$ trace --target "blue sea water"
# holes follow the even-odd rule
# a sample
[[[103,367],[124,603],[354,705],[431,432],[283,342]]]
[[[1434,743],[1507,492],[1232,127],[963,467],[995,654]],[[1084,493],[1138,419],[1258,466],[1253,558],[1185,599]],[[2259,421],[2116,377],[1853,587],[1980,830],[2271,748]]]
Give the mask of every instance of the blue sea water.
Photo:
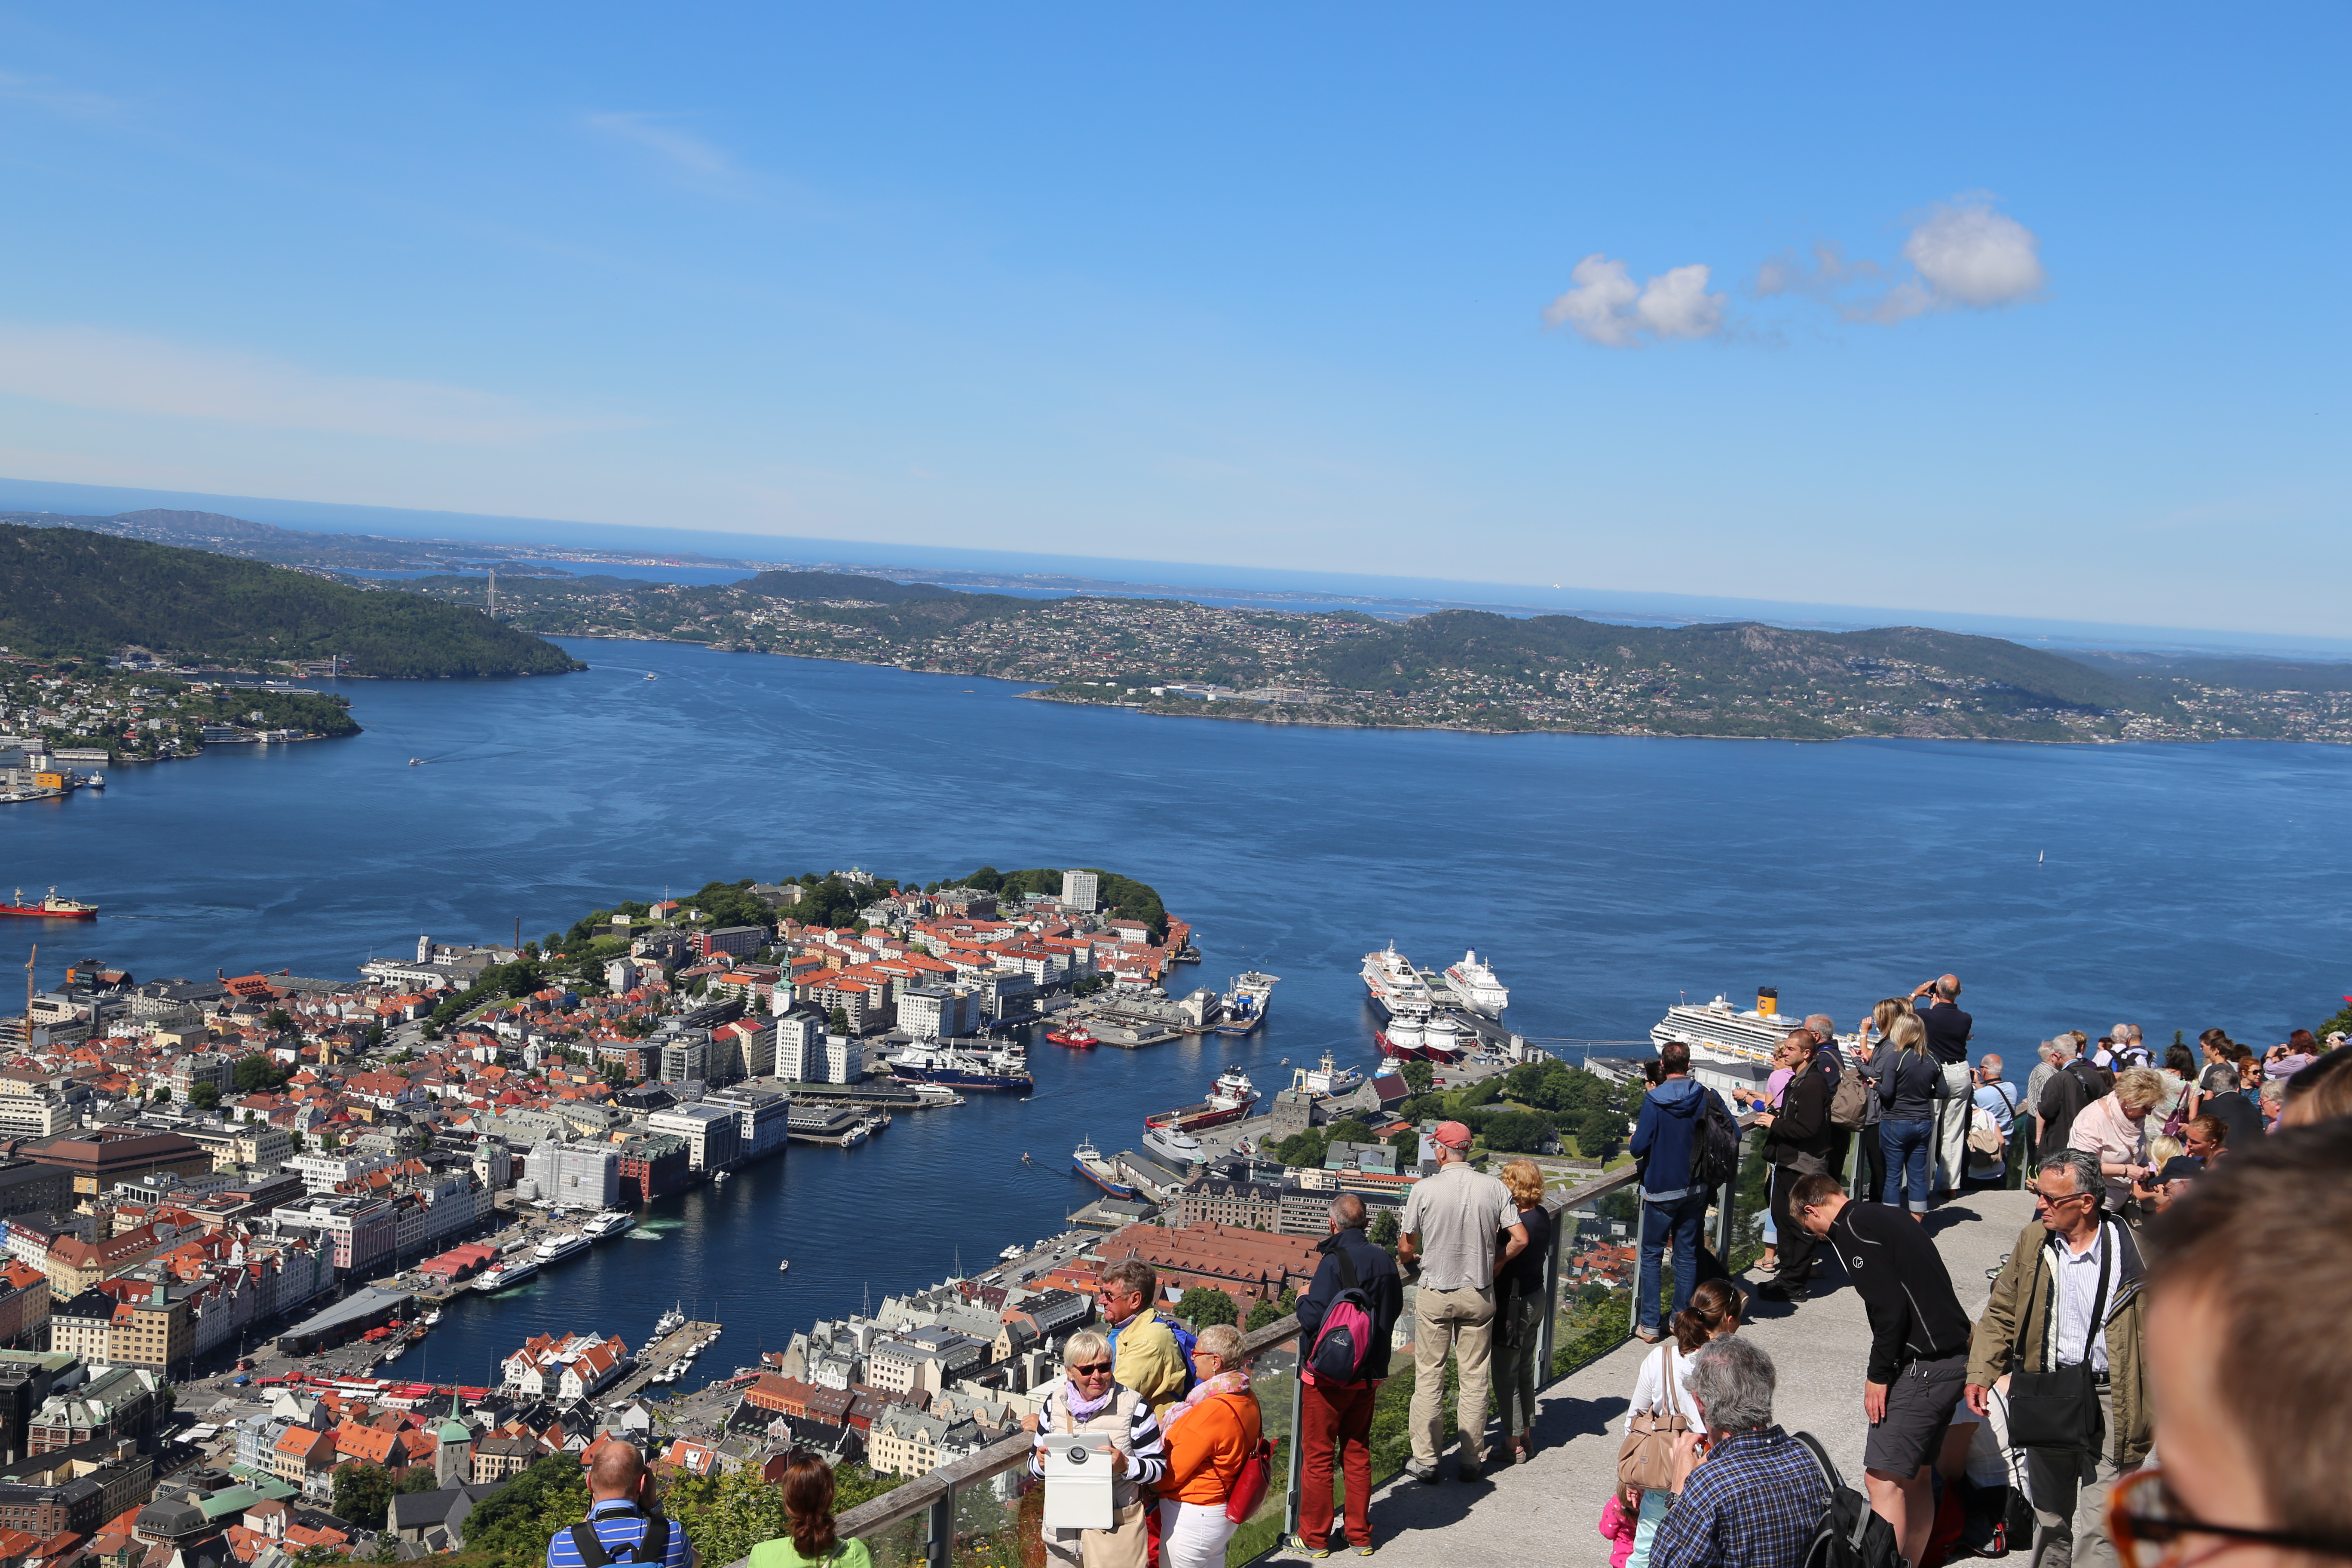
[[[586,674],[488,683],[347,682],[362,736],[115,770],[107,792],[0,809],[0,883],[59,889],[103,906],[94,926],[19,925],[5,936],[40,943],[43,979],[91,956],[152,976],[267,969],[344,978],[371,953],[411,951],[419,931],[447,939],[541,935],[614,900],[853,864],[923,882],[992,866],[1105,866],[1150,881],[1196,928],[1207,961],[1179,982],[1219,985],[1247,966],[1283,976],[1265,1033],[1131,1052],[1033,1049],[1037,1093],[908,1117],[858,1151],[809,1148],[657,1207],[644,1228],[495,1301],[464,1300],[402,1371],[478,1380],[531,1331],[593,1328],[637,1341],[675,1299],[728,1324],[711,1363],[736,1364],[808,1324],[1055,1230],[1094,1192],[1066,1169],[1076,1141],[1131,1148],[1145,1113],[1194,1099],[1230,1059],[1270,1090],[1326,1049],[1359,1064],[1374,1057],[1357,967],[1388,940],[1429,965],[1476,946],[1514,990],[1509,1022],[1535,1039],[1639,1039],[1670,1002],[1779,986],[1784,1012],[1827,1008],[1847,1027],[1879,996],[1954,969],[1985,1048],[2024,1061],[2035,1038],[2129,1019],[2160,1040],[2217,1023],[2259,1046],[2333,1012],[2351,978],[2341,877],[2352,856],[2352,748],[2256,744],[2075,748],[1888,742],[1807,744],[1273,728],[1022,701],[1010,683],[655,644],[573,640]]]

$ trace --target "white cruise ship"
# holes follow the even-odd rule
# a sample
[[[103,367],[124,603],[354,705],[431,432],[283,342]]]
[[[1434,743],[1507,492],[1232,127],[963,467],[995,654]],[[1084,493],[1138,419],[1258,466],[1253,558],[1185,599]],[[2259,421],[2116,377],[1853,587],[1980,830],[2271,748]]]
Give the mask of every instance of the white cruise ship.
[[[1373,1002],[1391,1016],[1402,1008],[1428,1009],[1432,1001],[1429,989],[1407,958],[1397,952],[1391,941],[1385,948],[1365,955],[1360,973]]]
[[[1456,997],[1465,1005],[1490,1017],[1497,1017],[1507,1005],[1509,992],[1500,983],[1491,966],[1479,959],[1475,950],[1469,950],[1459,962],[1443,972]]]
[[[1695,1059],[1769,1067],[1777,1046],[1802,1023],[1799,1016],[1779,1015],[1775,989],[1761,988],[1755,1009],[1737,1011],[1722,994],[1705,1005],[1679,1005],[1669,1007],[1664,1017],[1649,1031],[1652,1041],[1660,1047],[1675,1040],[1687,1046]],[[1837,1037],[1842,1048],[1853,1044],[1849,1037]]]

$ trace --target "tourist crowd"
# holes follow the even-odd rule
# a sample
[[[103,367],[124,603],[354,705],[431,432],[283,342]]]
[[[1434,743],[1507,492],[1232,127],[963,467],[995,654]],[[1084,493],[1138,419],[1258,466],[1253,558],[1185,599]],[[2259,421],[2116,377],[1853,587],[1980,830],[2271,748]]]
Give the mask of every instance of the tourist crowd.
[[[1646,1342],[1622,1428],[1616,1485],[1599,1524],[1616,1568],[1927,1568],[1957,1555],[2029,1553],[2040,1568],[2301,1568],[2288,1559],[2352,1558],[2352,1495],[2332,1473],[2352,1436],[2352,1356],[2337,1322],[2352,1283],[2352,1047],[2302,1032],[2261,1058],[2217,1031],[2157,1055],[2135,1026],[2049,1039],[2021,1086],[1989,1054],[1969,1064],[1971,1023],[1951,975],[1874,1008],[1853,1060],[1842,1059],[1825,1016],[1790,1030],[1754,1107],[1770,1171],[1771,1278],[1755,1297],[1802,1303],[1819,1266],[1833,1260],[1864,1307],[1871,1331],[1860,1373],[1864,1489],[1850,1489],[1819,1442],[1774,1421],[1779,1368],[1747,1327],[1750,1302],[1701,1236],[1723,1107],[1675,1044],[1662,1051],[1633,1137],[1643,1212],[1636,1335]],[[1447,1362],[1456,1375],[1457,1480],[1532,1456],[1552,1219],[1532,1162],[1474,1169],[1467,1126],[1436,1128],[1437,1169],[1410,1192],[1395,1256],[1369,1239],[1361,1198],[1336,1196],[1310,1287],[1298,1299],[1300,1497],[1289,1555],[1328,1557],[1337,1529],[1354,1553],[1371,1555],[1370,1429],[1396,1324],[1412,1311],[1412,1477],[1439,1482]],[[1163,1314],[1154,1271],[1131,1258],[1102,1277],[1102,1327],[1073,1332],[1031,1430],[1031,1474],[1048,1478],[1043,1552],[1062,1568],[1214,1568],[1267,1489],[1270,1452],[1239,1329],[1191,1330]],[[638,1450],[615,1441],[589,1455],[590,1519],[551,1538],[547,1568],[603,1568],[615,1561],[689,1568],[688,1545],[655,1506]],[[2007,1179],[2014,1157],[2035,1205],[1971,1320],[1925,1222],[1937,1197]],[[792,1533],[755,1548],[750,1568],[869,1568],[865,1544],[838,1538],[824,1460],[795,1452],[779,1489]]]

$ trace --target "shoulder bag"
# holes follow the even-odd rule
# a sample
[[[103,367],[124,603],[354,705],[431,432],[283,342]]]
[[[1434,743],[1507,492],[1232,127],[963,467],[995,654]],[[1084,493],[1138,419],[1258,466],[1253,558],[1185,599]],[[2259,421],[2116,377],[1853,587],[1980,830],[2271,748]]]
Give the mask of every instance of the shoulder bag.
[[[2092,1353],[2103,1327],[2109,1270],[2122,1266],[2113,1249],[2120,1244],[2117,1237],[2105,1236],[2098,1282],[2081,1363],[2048,1368],[2040,1373],[2012,1373],[2008,1398],[2009,1442],[2012,1448],[2067,1450],[2095,1454],[2101,1440],[2101,1415]],[[2054,1317],[2062,1310],[2062,1287],[2053,1268],[2049,1312]],[[2057,1338],[2054,1324],[2050,1332],[2053,1347]]]
[[[1693,1428],[1679,1409],[1675,1346],[1670,1342],[1664,1346],[1662,1365],[1667,1414],[1648,1411],[1633,1413],[1618,1458],[1619,1485],[1646,1490],[1664,1490],[1671,1486],[1675,1447],[1677,1436]]]

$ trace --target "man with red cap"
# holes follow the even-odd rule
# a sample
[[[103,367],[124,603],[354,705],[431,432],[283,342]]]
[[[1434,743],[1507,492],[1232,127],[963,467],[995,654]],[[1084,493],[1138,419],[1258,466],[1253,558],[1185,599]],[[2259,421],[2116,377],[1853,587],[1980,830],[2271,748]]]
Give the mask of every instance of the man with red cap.
[[[1415,1284],[1414,1336],[1416,1380],[1409,1411],[1412,1456],[1404,1468],[1425,1483],[1440,1479],[1437,1466],[1444,1365],[1449,1348],[1454,1353],[1460,1381],[1456,1418],[1462,1442],[1456,1479],[1472,1482],[1483,1478],[1490,1380],[1488,1369],[1496,1271],[1528,1246],[1527,1231],[1509,1192],[1499,1180],[1474,1170],[1467,1164],[1473,1132],[1459,1121],[1444,1121],[1433,1131],[1438,1170],[1412,1187],[1402,1217],[1398,1257]]]

